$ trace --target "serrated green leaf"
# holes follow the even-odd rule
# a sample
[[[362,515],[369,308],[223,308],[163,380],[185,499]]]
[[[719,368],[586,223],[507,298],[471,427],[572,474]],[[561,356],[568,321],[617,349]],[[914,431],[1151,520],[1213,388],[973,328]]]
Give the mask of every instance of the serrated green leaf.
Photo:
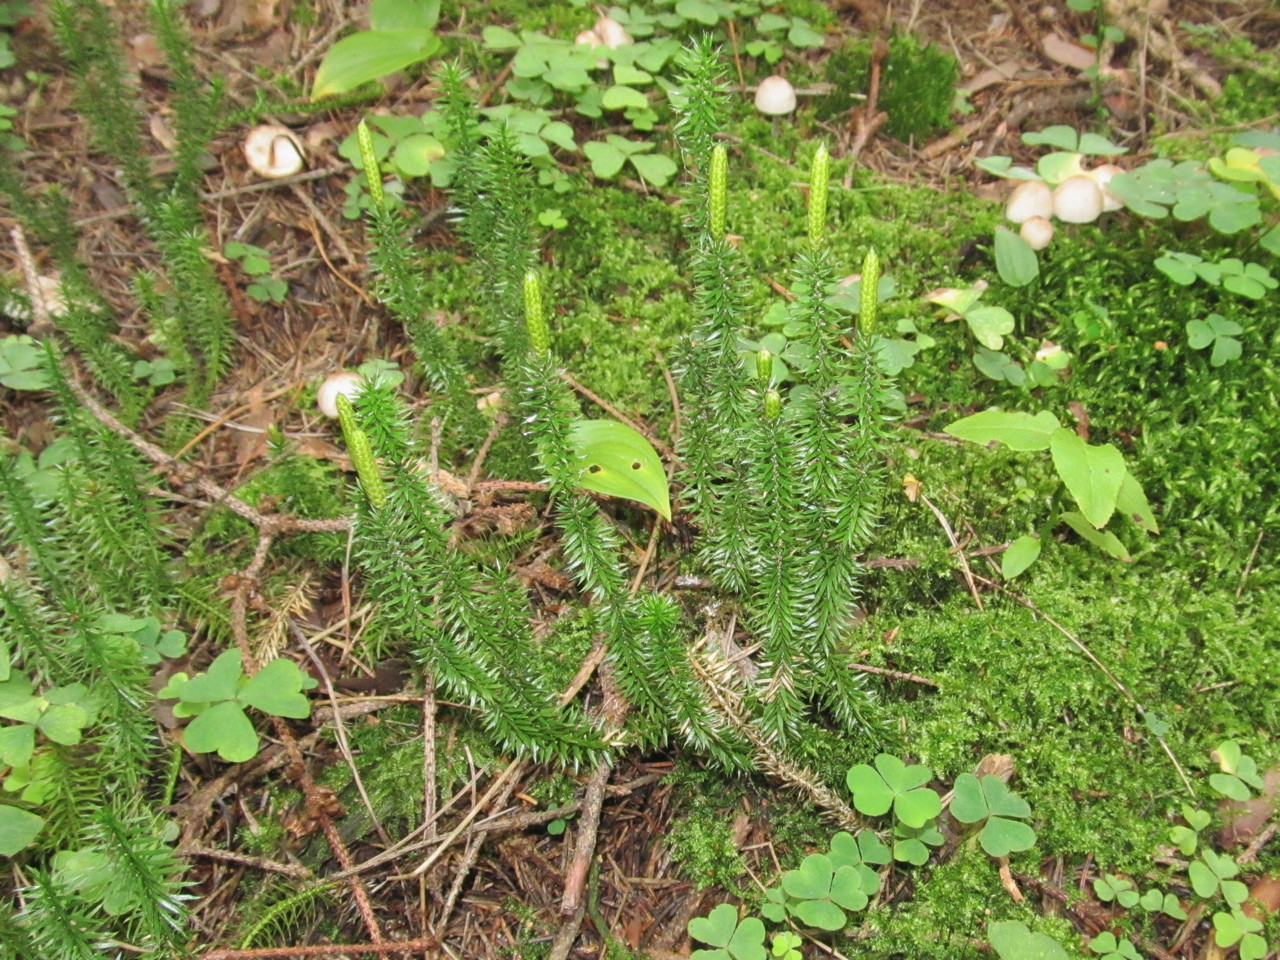
[[[577,457],[578,485],[587,490],[637,501],[653,508],[668,521],[671,517],[667,478],[661,461],[649,441],[633,429],[615,421],[599,420],[575,422],[569,439]]]

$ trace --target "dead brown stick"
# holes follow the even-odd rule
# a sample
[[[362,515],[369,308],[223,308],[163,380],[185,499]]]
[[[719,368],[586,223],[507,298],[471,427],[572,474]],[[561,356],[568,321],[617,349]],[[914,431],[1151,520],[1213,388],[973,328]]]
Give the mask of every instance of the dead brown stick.
[[[322,957],[346,954],[373,954],[377,955],[418,953],[439,948],[439,941],[432,938],[422,938],[413,940],[350,945],[346,944],[332,944],[235,950],[217,950],[203,955],[199,960],[271,960],[301,957]]]
[[[198,846],[183,850],[183,856],[211,859],[243,865],[258,870],[278,873],[301,880],[313,879],[314,875],[308,868],[299,864],[284,864],[265,858],[252,856],[228,850]]]
[[[896,679],[912,682],[937,688],[939,685],[935,682],[921,676],[860,663],[850,663],[849,668],[862,672],[886,676]]]
[[[973,574],[965,554],[961,547],[951,526],[940,510],[925,496],[921,494],[920,499],[935,516],[944,530],[959,560],[966,583],[979,611],[984,609],[983,604],[975,583]]]

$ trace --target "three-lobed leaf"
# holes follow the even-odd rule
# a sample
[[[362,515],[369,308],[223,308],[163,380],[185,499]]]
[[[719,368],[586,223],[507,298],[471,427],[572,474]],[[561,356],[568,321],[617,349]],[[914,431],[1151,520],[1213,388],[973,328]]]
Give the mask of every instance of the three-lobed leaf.
[[[694,918],[689,922],[687,929],[691,937],[719,949],[710,951],[700,950],[692,952],[691,960],[763,960],[767,960],[764,945],[765,932],[763,923],[757,917],[748,917],[739,923],[737,910],[729,904],[720,904],[712,910],[708,916]]]

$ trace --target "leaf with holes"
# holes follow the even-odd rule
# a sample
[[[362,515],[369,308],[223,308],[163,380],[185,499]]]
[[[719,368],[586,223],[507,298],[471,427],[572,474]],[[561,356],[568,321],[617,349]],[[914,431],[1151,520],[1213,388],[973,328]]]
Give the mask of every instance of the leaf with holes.
[[[661,461],[649,441],[633,429],[615,421],[594,420],[576,422],[569,439],[578,458],[579,478],[578,485],[586,490],[637,501],[653,508],[667,520],[671,519],[667,477]]]

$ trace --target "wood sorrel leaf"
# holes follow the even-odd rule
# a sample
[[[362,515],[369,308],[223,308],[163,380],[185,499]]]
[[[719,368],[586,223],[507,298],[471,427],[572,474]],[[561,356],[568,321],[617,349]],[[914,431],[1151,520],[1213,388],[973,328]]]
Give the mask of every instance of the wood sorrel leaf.
[[[570,440],[578,459],[579,476],[577,485],[587,490],[637,501],[653,508],[667,520],[671,519],[667,479],[661,461],[649,441],[636,431],[620,423],[604,420],[584,421],[574,424]]]

